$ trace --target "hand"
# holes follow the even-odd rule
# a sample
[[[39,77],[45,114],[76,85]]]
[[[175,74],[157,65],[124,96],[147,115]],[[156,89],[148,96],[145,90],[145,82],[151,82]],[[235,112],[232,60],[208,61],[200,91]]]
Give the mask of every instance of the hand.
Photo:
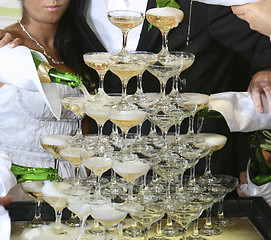
[[[269,111],[271,112],[271,71],[269,70],[265,70],[267,71],[261,71],[256,73],[253,77],[250,83],[247,91],[251,92],[255,107],[259,113],[263,113],[264,111],[264,109],[261,97],[261,93],[265,93],[269,107]]]
[[[247,178],[247,173],[248,172],[244,171],[240,173],[239,178],[240,182],[237,188],[237,193],[239,197],[248,197],[242,192],[241,188],[241,185],[246,184],[248,183]]]
[[[12,197],[9,195],[8,195],[4,197],[0,197],[0,205],[5,205],[9,204],[12,200]]]
[[[9,44],[10,47],[13,48],[22,44],[22,39],[20,38],[16,38],[10,31],[4,30],[0,30],[0,48],[6,45],[7,44]]]
[[[255,30],[267,36],[270,36],[271,32],[271,21],[270,17],[271,9],[271,1],[269,0],[259,0],[258,2],[241,5],[237,6],[233,6],[232,9],[233,13],[239,17],[239,18],[248,22],[252,30]]]

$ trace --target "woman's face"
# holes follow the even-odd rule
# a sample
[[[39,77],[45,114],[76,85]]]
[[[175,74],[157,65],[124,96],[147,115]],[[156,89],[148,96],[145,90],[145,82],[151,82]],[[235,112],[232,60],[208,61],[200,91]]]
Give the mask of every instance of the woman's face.
[[[59,20],[63,15],[69,6],[70,0],[23,0],[23,15],[27,16],[32,19],[39,22],[46,23],[55,23],[59,21]]]

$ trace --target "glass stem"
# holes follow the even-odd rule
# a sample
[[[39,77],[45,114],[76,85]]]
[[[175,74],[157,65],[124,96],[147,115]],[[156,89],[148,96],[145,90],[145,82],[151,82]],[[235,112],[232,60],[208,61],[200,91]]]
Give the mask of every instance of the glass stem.
[[[187,134],[191,135],[194,134],[194,115],[190,115],[192,116],[189,116],[189,123],[188,130]]]
[[[126,97],[127,93],[126,95],[127,89],[127,83],[125,82],[123,82],[122,87],[122,98],[123,100],[127,98]]]
[[[149,227],[146,227],[145,229],[144,240],[148,240],[149,238]]]
[[[161,53],[162,55],[166,55],[166,54],[168,51],[168,31],[164,32],[161,32],[162,36],[162,46]]]
[[[198,217],[197,219],[193,221],[193,232],[191,236],[191,237],[196,238],[197,238],[201,235],[199,235],[198,222]]]
[[[56,218],[55,223],[55,229],[59,230],[59,229],[63,228],[61,226],[62,210],[55,210],[55,214]]]
[[[75,167],[75,178],[74,183],[75,185],[79,185],[79,179],[80,181],[79,176],[80,168],[79,167]]]
[[[84,232],[84,227],[87,217],[86,215],[81,221],[81,225],[80,223],[81,227],[80,230],[80,234],[78,238],[76,239],[81,240],[81,238]]]
[[[122,33],[123,35],[122,50],[120,51],[125,52],[127,51],[126,46],[127,48],[127,43],[128,31],[126,31]]]
[[[218,208],[218,213],[217,218],[221,220],[222,219],[224,219],[224,212],[223,208],[224,204],[224,198],[223,198],[219,201]]]
[[[206,176],[210,176],[211,174],[211,158],[212,154],[209,153],[206,157],[206,163],[204,175]]]
[[[111,240],[109,238],[110,232],[111,231],[107,228],[105,228],[105,240]]]
[[[162,238],[162,220],[160,220],[162,219],[158,220],[156,229],[155,233],[155,237],[158,238]]]
[[[161,95],[161,99],[164,100],[165,100],[166,96],[166,85],[163,81],[161,84],[162,91]]]
[[[129,181],[128,186],[128,201],[133,201],[133,183],[130,183]]]
[[[36,209],[34,219],[37,219],[35,220],[40,219],[41,219],[41,207],[42,201],[41,200],[37,200],[35,201],[36,207]]]
[[[103,125],[104,124],[99,124],[98,127],[98,140],[99,142],[102,141],[103,131],[102,133]]]
[[[204,228],[207,229],[211,229],[212,227],[212,222],[211,213],[212,207],[209,207],[206,211],[206,221],[204,225]]]
[[[99,194],[101,194],[100,179],[102,177],[98,176],[97,176],[97,187],[96,192]]]
[[[59,167],[59,159],[58,158],[54,158],[54,169],[57,169],[58,171]]]
[[[104,89],[104,75],[106,74],[99,74],[99,87],[100,89]]]
[[[82,135],[82,118],[78,118],[78,124],[77,135]]]
[[[137,92],[143,93],[142,82],[142,74],[138,74],[140,75],[137,75]]]

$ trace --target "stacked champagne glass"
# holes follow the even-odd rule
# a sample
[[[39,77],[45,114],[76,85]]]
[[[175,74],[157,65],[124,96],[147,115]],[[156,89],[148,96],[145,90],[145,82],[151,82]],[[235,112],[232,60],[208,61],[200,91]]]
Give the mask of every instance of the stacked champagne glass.
[[[143,22],[144,14],[132,11],[113,11],[108,13],[109,21],[121,29],[123,36],[123,47],[119,54],[99,53],[85,53],[84,58],[87,65],[97,71],[100,78],[98,93],[78,98],[67,96],[63,99],[63,106],[75,113],[79,123],[77,134],[73,137],[65,135],[54,135],[46,136],[41,139],[42,146],[54,156],[56,163],[54,167],[58,168],[60,159],[69,161],[75,173],[68,179],[63,179],[60,173],[59,181],[41,183],[40,196],[37,200],[43,199],[56,210],[56,222],[44,229],[44,222],[40,222],[45,234],[63,235],[67,239],[73,239],[77,233],[77,239],[91,239],[95,235],[104,234],[106,239],[111,235],[138,237],[145,233],[145,239],[149,239],[149,229],[153,223],[157,223],[156,232],[152,239],[181,236],[186,240],[186,231],[190,223],[194,221],[194,230],[189,239],[203,239],[203,235],[215,235],[223,233],[220,227],[231,223],[223,215],[223,200],[226,194],[236,188],[238,182],[234,177],[223,175],[212,175],[210,165],[212,153],[222,148],[226,143],[226,137],[218,134],[208,133],[198,133],[193,128],[194,118],[197,112],[208,105],[209,95],[194,93],[180,93],[178,86],[180,74],[194,63],[195,57],[191,52],[168,52],[167,36],[169,31],[180,23],[183,17],[183,11],[167,7],[148,10],[146,14],[147,20],[161,31],[163,38],[163,44],[161,52],[157,54],[146,52],[128,52],[126,45],[129,31]],[[113,97],[106,93],[103,88],[104,76],[109,70],[120,78],[122,89],[121,97]],[[162,92],[155,94],[144,93],[142,86],[142,75],[147,70],[159,80]],[[83,136],[81,130],[81,120],[85,114],[94,119],[98,127],[98,134]],[[80,218],[80,228],[73,228],[61,224],[62,211],[65,207]],[[116,144],[103,134],[103,126],[108,120],[120,130],[121,144]],[[196,178],[194,167],[202,158],[206,158],[206,170],[203,176]],[[132,77],[138,77],[138,88],[134,95],[127,96],[127,84]],[[147,120],[153,125],[148,136],[141,136],[141,125]],[[220,202],[219,214],[212,225],[211,208],[216,202]],[[189,118],[191,124],[186,134],[181,134],[181,125],[184,118]],[[207,211],[206,224],[198,230],[198,219],[204,210]],[[165,87],[169,78],[174,78],[173,88],[170,94],[166,94]],[[122,229],[122,221],[132,223],[126,220],[127,216],[133,219],[132,226],[125,224],[126,229]],[[94,220],[94,226],[86,226],[85,221],[91,216]],[[184,174],[189,168],[190,172],[187,184],[184,180]],[[161,227],[161,220],[164,216],[166,220],[165,227]],[[136,134],[128,134],[132,128],[137,128]],[[175,134],[168,134],[169,130],[175,127]],[[88,173],[87,181],[83,181],[82,176]],[[24,186],[25,191],[30,191],[31,187]],[[118,228],[111,228],[118,223]]]

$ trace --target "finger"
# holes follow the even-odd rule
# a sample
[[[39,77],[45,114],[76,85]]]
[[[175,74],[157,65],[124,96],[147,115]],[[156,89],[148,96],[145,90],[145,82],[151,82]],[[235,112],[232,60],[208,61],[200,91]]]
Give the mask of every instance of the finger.
[[[262,101],[261,94],[259,90],[260,89],[253,89],[251,92],[252,100],[253,98],[254,105],[257,111],[257,112],[262,113],[264,112],[264,109]]]
[[[9,33],[5,33],[0,41],[0,47],[3,47],[4,46],[13,40],[13,38],[11,34]]]
[[[5,196],[7,197],[0,197],[0,205],[5,205],[9,204],[12,200],[12,197],[9,195]]]
[[[270,87],[266,87],[263,89],[266,96],[267,101],[269,110],[271,113],[271,88]]]
[[[20,45],[22,45],[22,39],[20,38],[16,38],[16,39],[9,43],[9,46],[12,48],[14,48]]]

